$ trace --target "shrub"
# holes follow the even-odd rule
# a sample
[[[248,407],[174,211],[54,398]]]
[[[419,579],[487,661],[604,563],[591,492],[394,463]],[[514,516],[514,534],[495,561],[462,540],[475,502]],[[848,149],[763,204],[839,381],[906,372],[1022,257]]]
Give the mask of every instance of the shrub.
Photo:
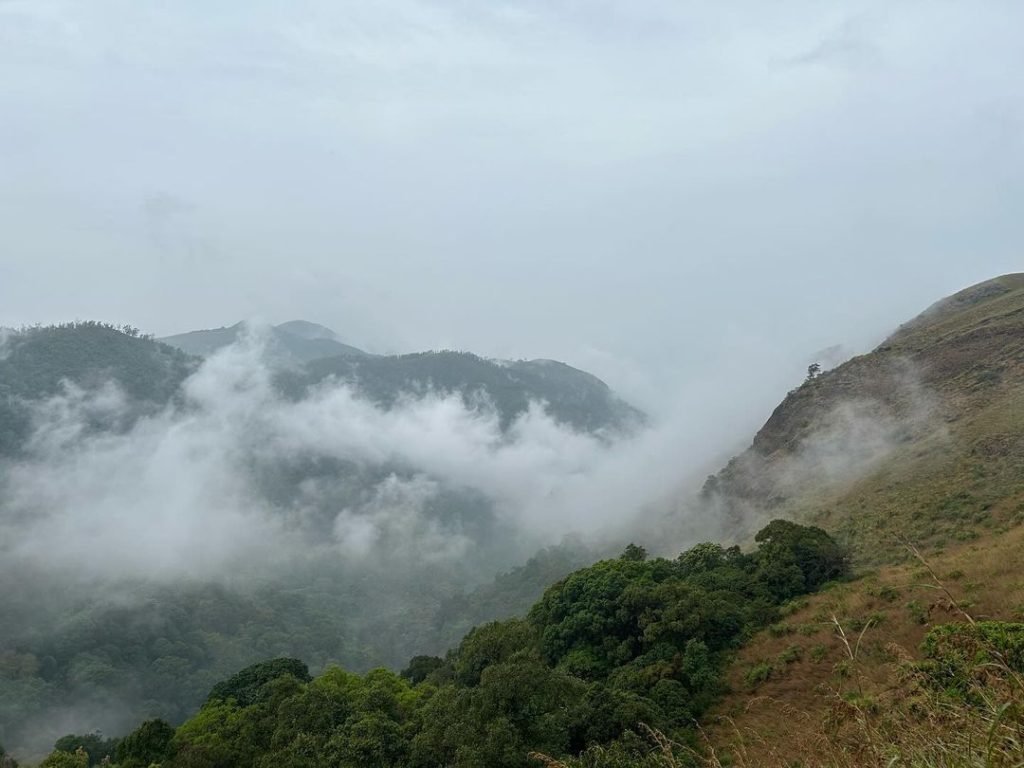
[[[744,680],[747,686],[751,688],[755,688],[770,679],[775,670],[771,663],[767,662],[762,662],[749,669],[745,675]]]

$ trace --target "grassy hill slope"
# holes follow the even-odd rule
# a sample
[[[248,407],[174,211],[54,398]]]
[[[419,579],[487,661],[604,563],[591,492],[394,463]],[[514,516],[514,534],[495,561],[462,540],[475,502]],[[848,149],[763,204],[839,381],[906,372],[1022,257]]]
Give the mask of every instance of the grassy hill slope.
[[[871,353],[853,359],[808,381],[789,394],[756,436],[750,448],[709,481],[705,493],[718,501],[741,535],[770,516],[814,521],[848,541],[861,562],[883,562],[900,555],[897,534],[929,546],[970,539],[1024,520],[1024,274],[1003,276],[967,289],[936,304],[897,331]]]
[[[136,415],[164,406],[176,394],[181,383],[194,371],[198,361],[176,349],[140,335],[136,329],[123,329],[96,322],[78,322],[48,327],[34,327],[6,334],[0,350],[0,455],[16,453],[22,448],[32,429],[30,404],[66,392],[68,385],[89,389],[111,382],[117,385],[130,401],[129,413]]]
[[[922,644],[936,626],[997,620],[1011,622],[1024,621],[1024,526],[1003,534],[986,537],[898,565],[884,567],[790,605],[788,617],[758,635],[740,651],[728,674],[730,692],[704,720],[709,738],[724,763],[765,766],[880,766],[899,755],[896,765],[1010,765],[986,757],[986,707],[966,707],[961,699],[927,689],[913,671],[928,659]],[[982,683],[995,701],[1024,701],[1024,690],[1002,691],[994,673]],[[938,750],[949,750],[951,762],[939,762]],[[967,743],[971,736],[977,741],[972,761]],[[1021,712],[1008,712],[1007,724],[1019,719]],[[918,764],[911,757],[931,754]]]
[[[1024,633],[1024,446],[1024,275],[1008,275],[967,289],[937,303],[901,327],[874,351],[807,381],[779,406],[746,452],[732,461],[705,489],[733,518],[738,530],[767,514],[812,520],[851,544],[861,577],[790,605],[787,618],[755,636],[737,655],[728,674],[730,692],[703,721],[716,754],[708,764],[753,766],[1012,765],[1022,746],[1024,686],[1015,649]],[[1010,641],[1006,652],[965,641],[980,626],[990,626]],[[827,450],[846,457],[850,472],[835,471]],[[948,636],[957,640],[938,654],[935,643]],[[951,646],[962,668],[949,662]]]

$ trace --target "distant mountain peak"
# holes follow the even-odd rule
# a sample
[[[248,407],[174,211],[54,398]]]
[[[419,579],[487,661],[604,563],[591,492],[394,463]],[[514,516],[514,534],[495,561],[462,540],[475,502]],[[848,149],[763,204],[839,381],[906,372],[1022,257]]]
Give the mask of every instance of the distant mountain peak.
[[[336,332],[325,326],[303,320],[293,320],[271,327],[267,349],[269,361],[284,367],[297,367],[314,360],[332,357],[364,357],[369,354],[362,350],[344,343]],[[160,341],[192,355],[206,357],[239,340],[247,327],[245,320],[228,327],[193,331],[161,338]]]
[[[1024,288],[1024,273],[1010,273],[965,288],[952,295],[937,301],[916,317],[904,324],[886,340],[885,344],[891,344],[902,340],[918,332],[958,316],[965,312],[993,300]]]
[[[877,348],[805,380],[785,397],[754,437],[752,445],[706,482],[706,497],[715,497],[724,517],[742,539],[754,523],[769,516],[811,521],[842,533],[863,559],[877,559],[901,550],[901,537],[919,544],[943,540],[951,524],[1002,525],[995,500],[1021,494],[1020,469],[1024,464],[1024,422],[1020,403],[1024,401],[1024,274],[1009,274],[973,285],[938,301],[902,326]]]
[[[331,329],[325,326],[305,320],[291,320],[275,326],[275,329],[304,339],[313,340],[324,339],[334,341],[341,342],[339,335]]]

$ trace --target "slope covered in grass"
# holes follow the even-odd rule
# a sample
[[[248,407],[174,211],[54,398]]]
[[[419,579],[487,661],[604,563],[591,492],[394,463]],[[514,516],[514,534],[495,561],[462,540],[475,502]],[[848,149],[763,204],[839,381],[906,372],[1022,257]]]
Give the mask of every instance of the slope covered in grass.
[[[944,665],[935,668],[936,659],[948,659],[948,650],[934,646],[950,628],[960,635],[974,623],[1001,622],[1014,633],[1024,617],[1024,526],[912,559],[902,565],[887,566],[790,604],[788,616],[757,635],[736,657],[727,675],[731,691],[704,719],[709,739],[725,764],[776,766],[861,766],[885,764],[894,758],[893,765],[1011,765],[994,752],[990,755],[989,733],[1020,732],[1024,724],[1024,688],[1001,665],[1019,666],[1019,659],[980,655],[975,647],[967,658],[971,680]],[[970,688],[981,692],[982,701],[970,701]],[[996,711],[1002,720],[993,730]]]
[[[779,516],[816,522],[851,544],[860,563],[885,562],[901,555],[896,539],[899,535],[928,546],[963,541],[1022,522],[1024,511],[1024,275],[1009,275],[974,286],[938,303],[902,327],[875,350],[810,379],[787,396],[744,452],[707,483],[706,495],[716,500],[740,536],[766,518]]]

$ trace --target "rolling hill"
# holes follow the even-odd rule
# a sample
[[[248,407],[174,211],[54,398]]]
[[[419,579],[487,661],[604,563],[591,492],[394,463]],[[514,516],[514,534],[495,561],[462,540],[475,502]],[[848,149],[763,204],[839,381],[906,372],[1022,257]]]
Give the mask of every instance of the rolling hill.
[[[729,693],[703,720],[716,755],[705,762],[710,766],[1015,765],[1021,749],[1021,662],[1016,650],[1024,636],[1024,547],[1024,275],[1015,273],[972,286],[940,301],[898,329],[875,350],[805,382],[779,406],[746,451],[706,484],[705,495],[729,515],[740,537],[758,516],[783,515],[818,523],[852,545],[859,577],[792,604],[785,618],[749,641],[729,667]],[[849,472],[830,467],[828,448],[846,449]],[[982,631],[989,640],[970,639]]]
[[[342,342],[337,334],[325,327],[308,321],[296,320],[272,326],[267,330],[266,346],[268,360],[281,367],[296,367],[313,360],[329,357],[367,357],[368,353]],[[228,327],[192,331],[162,338],[158,340],[193,356],[206,357],[243,339],[249,331],[247,324],[240,322]]]
[[[381,407],[391,408],[401,398],[428,394],[459,395],[468,408],[494,407],[499,414],[504,428],[526,412],[531,402],[543,403],[552,417],[583,432],[625,432],[643,424],[644,414],[615,395],[605,383],[593,375],[554,360],[493,360],[463,351],[435,351],[396,355],[373,355],[341,342],[337,333],[321,325],[296,319],[270,328],[265,339],[265,359],[279,370],[278,383],[289,396],[300,399],[326,380],[345,381]],[[244,338],[248,329],[244,322],[229,327],[184,333],[158,340],[191,355],[204,358]]]
[[[514,424],[535,402],[569,438],[605,448],[643,418],[594,376],[554,361],[497,362],[466,353],[434,353],[389,357],[344,352],[328,329],[298,321],[280,326],[260,356],[242,352],[202,358],[129,329],[84,322],[6,332],[0,357],[0,582],[0,742],[19,749],[45,747],[63,719],[85,717],[98,729],[119,731],[140,712],[180,720],[192,711],[210,685],[237,668],[272,654],[298,654],[317,668],[336,661],[356,670],[403,664],[416,652],[439,652],[458,640],[470,626],[528,608],[550,581],[593,559],[589,548],[547,540],[518,522],[510,502],[522,493],[486,479],[473,486],[479,461],[518,462]],[[266,523],[270,532],[260,557],[224,562],[219,554],[191,556],[205,541],[224,549]],[[413,445],[426,426],[446,450],[479,450],[462,464]],[[225,338],[237,338],[239,328],[192,338],[191,350],[211,352]],[[275,338],[287,338],[289,360],[310,359],[294,366],[275,365]],[[152,548],[141,569],[124,566],[152,535]],[[189,545],[176,549],[154,530],[173,535],[191,530]],[[306,412],[321,437],[291,431]],[[158,558],[179,572],[170,578],[155,574]],[[365,429],[353,443],[346,432],[361,419]],[[230,530],[217,532],[217,520],[233,515]]]
[[[1024,468],[1024,273],[1000,277],[966,289],[939,302],[897,330],[876,349],[807,380],[785,398],[754,438],[751,446],[705,484],[705,496],[716,503],[741,539],[764,518],[780,516],[819,523],[850,543],[861,562],[883,562],[901,551],[896,539],[903,536],[925,546],[963,541],[1020,521]]]
[[[189,691],[174,700],[174,718],[193,712],[181,726],[144,724],[111,753],[126,765],[302,765],[477,766],[599,768],[679,768],[683,766],[1010,766],[1024,747],[1024,547],[1024,275],[1007,275],[960,291],[907,322],[875,349],[809,378],[785,398],[744,451],[704,484],[698,508],[726,520],[731,546],[701,543],[672,558],[649,558],[641,546],[563,576],[586,552],[552,550],[484,586],[435,603],[426,580],[452,576],[435,570],[398,585],[413,597],[399,606],[387,600],[386,574],[354,585],[354,593],[331,592],[329,573],[300,573],[287,590],[266,590],[244,598],[207,588],[159,597],[169,608],[162,623],[108,605],[100,617],[81,610],[76,621],[45,643],[3,657],[6,685],[24,702],[111,674],[127,685],[137,679],[110,656],[131,657],[149,686],[168,686],[186,670]],[[309,361],[279,377],[280,391],[300,400],[334,379],[353,383],[381,408],[397,406],[405,392],[487,393],[502,415],[521,413],[523,392],[559,386],[561,398],[544,397],[564,421],[601,430],[616,420],[587,398],[604,386],[556,363],[497,363],[455,352],[393,357],[337,356]],[[439,623],[464,630],[477,620],[503,617],[524,610],[526,617],[479,625],[443,657],[415,656],[400,676],[380,669],[361,676],[330,667],[312,681],[300,661],[280,660],[258,664],[224,680],[224,666],[242,659],[250,645],[266,652],[295,647],[318,666],[344,655],[365,659],[375,641],[396,650],[437,639]],[[337,621],[339,614],[375,597],[386,620],[369,620],[354,634]],[[162,740],[150,751],[138,747],[157,728]],[[576,407],[604,415],[598,423],[573,414]],[[336,638],[332,648],[317,641],[324,631]],[[526,610],[546,579],[555,582]],[[127,640],[110,627],[130,627]]]

